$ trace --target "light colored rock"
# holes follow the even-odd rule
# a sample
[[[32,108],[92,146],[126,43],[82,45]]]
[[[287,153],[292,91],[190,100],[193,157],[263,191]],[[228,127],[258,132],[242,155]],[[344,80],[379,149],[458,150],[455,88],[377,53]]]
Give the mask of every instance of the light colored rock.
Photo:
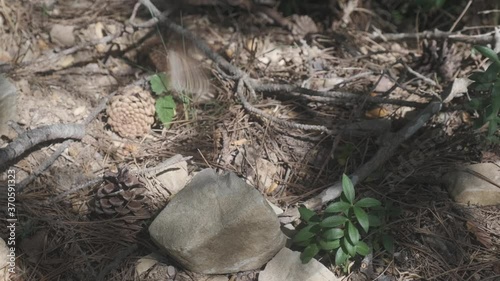
[[[266,201],[271,207],[276,215],[279,215],[283,213],[284,211],[279,207],[270,202],[266,199]]]
[[[53,42],[61,46],[66,47],[73,46],[75,43],[75,37],[73,33],[74,29],[74,26],[69,26],[57,24],[53,25],[50,31],[50,35],[52,42]]]
[[[492,163],[481,163],[470,165],[460,170],[459,170],[446,174],[444,179],[447,189],[454,201],[465,204],[473,204],[483,206],[500,204],[500,188],[492,183],[500,184],[500,167]]]
[[[164,250],[186,268],[192,271],[205,274],[221,274],[258,269],[273,257],[284,246],[286,238],[281,231],[279,222],[271,207],[256,189],[248,185],[233,173],[218,175],[211,169],[205,169],[196,175],[186,187],[176,194],[168,205],[155,219],[149,228],[152,239]]]
[[[186,161],[183,161],[170,166],[164,171],[158,173],[156,178],[160,182],[162,186],[166,188],[171,195],[178,193],[186,185],[188,178],[188,170]]]
[[[5,242],[1,237],[0,240],[0,281],[8,281],[10,280],[9,275],[9,260],[8,253],[9,255],[9,250]]]
[[[141,258],[137,261],[135,271],[136,269],[136,275],[139,276],[154,266],[159,262],[159,256],[153,253],[148,255]]]
[[[264,270],[259,275],[258,281],[320,281],[339,281],[343,278],[338,278],[329,270],[323,265],[315,259],[312,259],[309,263],[303,264],[300,259],[300,252],[292,251],[287,248],[283,248],[266,266]]]

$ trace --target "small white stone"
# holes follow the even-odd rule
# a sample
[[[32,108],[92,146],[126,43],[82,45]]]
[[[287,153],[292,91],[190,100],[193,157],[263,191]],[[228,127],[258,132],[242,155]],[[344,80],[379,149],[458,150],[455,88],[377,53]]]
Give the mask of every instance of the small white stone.
[[[61,46],[73,46],[75,43],[75,37],[73,33],[74,29],[74,26],[69,26],[57,24],[53,25],[50,32],[51,41]]]
[[[81,107],[77,107],[73,112],[74,115],[77,116],[81,115],[85,112],[86,108],[85,106],[79,106]]]

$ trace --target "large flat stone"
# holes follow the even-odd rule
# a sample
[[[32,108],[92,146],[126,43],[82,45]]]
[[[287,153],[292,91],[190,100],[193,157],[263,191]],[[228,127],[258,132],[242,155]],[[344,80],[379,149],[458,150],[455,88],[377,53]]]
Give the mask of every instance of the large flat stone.
[[[188,185],[176,194],[168,205],[155,219],[149,229],[152,239],[166,252],[183,266],[192,271],[207,274],[220,274],[258,269],[268,261],[284,246],[286,238],[280,229],[280,225],[276,215],[263,196],[254,188],[248,185],[233,173],[218,175],[212,169],[205,169],[196,175]]]

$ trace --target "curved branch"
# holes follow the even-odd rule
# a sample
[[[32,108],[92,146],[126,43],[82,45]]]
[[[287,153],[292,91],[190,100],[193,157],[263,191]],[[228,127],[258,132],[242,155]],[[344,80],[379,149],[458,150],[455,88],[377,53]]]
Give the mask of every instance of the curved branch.
[[[85,134],[85,126],[78,124],[58,124],[56,125],[44,126],[28,131],[21,135],[8,145],[7,147],[0,149],[0,172],[4,171],[12,161],[20,156],[28,150],[43,142],[59,139],[82,139]]]

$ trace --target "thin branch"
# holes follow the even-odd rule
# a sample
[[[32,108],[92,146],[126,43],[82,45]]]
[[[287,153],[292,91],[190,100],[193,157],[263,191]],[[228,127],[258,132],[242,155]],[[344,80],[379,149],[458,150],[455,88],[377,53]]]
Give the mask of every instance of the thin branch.
[[[85,134],[85,128],[83,125],[75,124],[55,124],[57,125],[44,126],[28,131],[18,137],[5,148],[0,149],[0,171],[4,171],[12,161],[20,156],[30,149],[43,142],[60,139],[82,139]]]
[[[181,162],[187,161],[193,158],[192,157],[192,156],[183,157],[182,155],[178,154],[177,154],[166,160],[154,167],[142,169],[134,170],[130,171],[134,174],[147,174],[153,172],[159,171],[163,171],[167,168]]]
[[[66,191],[47,201],[48,205],[49,204],[55,203],[60,201],[64,198],[71,194],[95,185],[103,181],[103,177],[99,177],[97,178],[91,179],[70,189]]]
[[[414,70],[409,66],[406,63],[402,62],[407,71],[412,74],[418,78],[423,80],[425,82],[432,86],[437,86],[437,83],[431,79],[421,74]]]
[[[320,101],[336,104],[344,103],[347,101],[353,101],[358,99],[362,99],[372,103],[385,104],[389,104],[419,108],[424,108],[428,104],[423,103],[401,100],[389,99],[355,94],[347,92],[336,91],[320,92],[297,86],[288,84],[279,84],[267,83],[263,84],[256,80],[251,78],[250,84],[256,91],[269,92],[289,92],[291,93],[296,92],[301,94],[306,98],[311,100]],[[306,96],[321,97],[320,99],[313,99]]]
[[[459,17],[456,19],[449,31],[452,32],[463,17],[471,5],[473,1],[474,0],[469,0],[469,1],[466,6],[463,10]]]
[[[73,140],[65,140],[52,154],[49,158],[45,159],[43,163],[36,168],[38,169],[35,170],[20,182],[17,185],[16,192],[20,193],[21,191],[37,177],[50,167],[61,154],[69,147],[72,142],[73,144]]]
[[[437,29],[433,31],[425,31],[417,33],[409,33],[387,34],[378,33],[374,34],[369,34],[368,37],[373,40],[392,41],[397,41],[413,39],[419,39],[423,38],[430,39],[448,39],[451,41],[455,41],[468,43],[475,44],[489,44],[494,43],[494,32],[489,32],[484,34],[476,35],[465,35],[460,32],[447,32],[441,31]]]
[[[247,100],[244,95],[244,84],[246,84],[248,88],[252,88],[250,84],[245,82],[245,78],[243,78],[238,81],[236,92],[242,103],[244,108],[251,113],[265,118],[269,120],[274,123],[281,125],[288,128],[303,130],[307,130],[318,131],[323,132],[327,134],[332,134],[333,131],[324,126],[319,125],[315,125],[301,124],[288,121],[284,120],[268,114],[261,110],[256,108],[250,104]]]

